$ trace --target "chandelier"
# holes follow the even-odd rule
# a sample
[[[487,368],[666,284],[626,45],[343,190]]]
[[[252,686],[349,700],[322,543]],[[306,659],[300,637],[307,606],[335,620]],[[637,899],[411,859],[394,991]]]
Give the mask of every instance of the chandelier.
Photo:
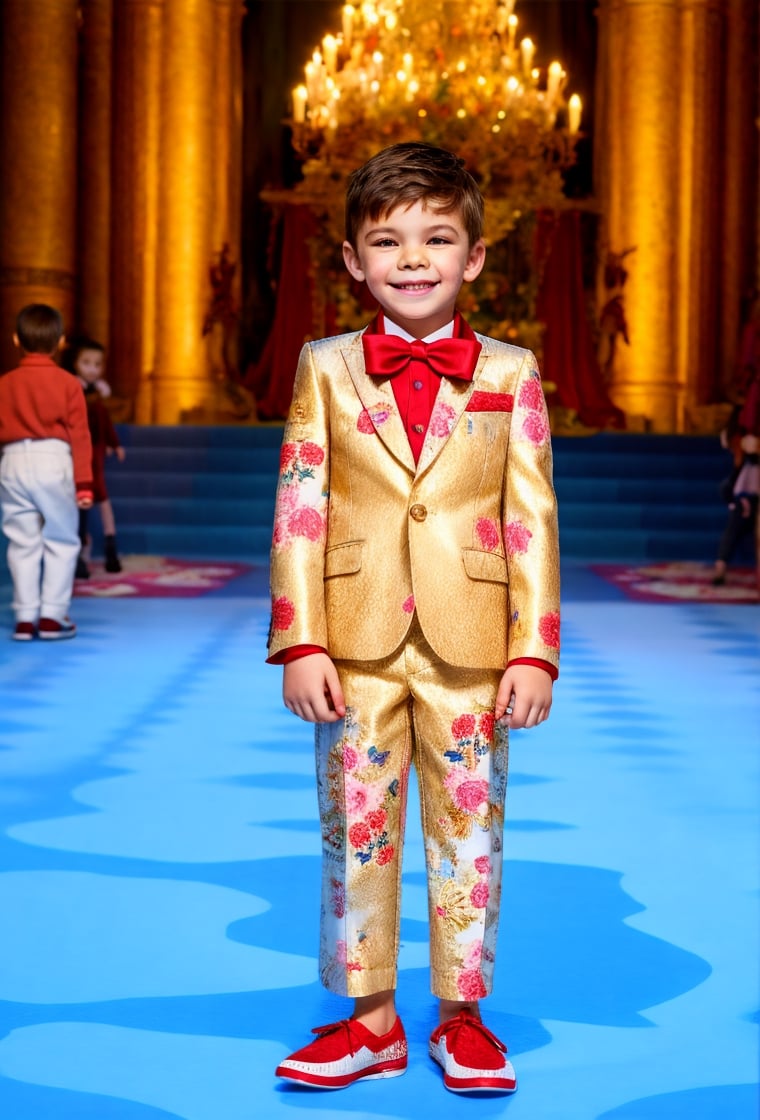
[[[342,6],[341,28],[325,34],[305,66],[304,81],[292,91],[291,143],[303,163],[304,181],[300,191],[311,196],[334,195],[344,177],[381,148],[403,140],[423,140],[455,151],[478,180],[487,200],[489,241],[496,241],[506,235],[527,211],[556,206],[562,198],[563,173],[574,161],[583,108],[577,93],[566,99],[567,73],[558,59],[545,66],[536,65],[536,44],[520,34],[514,0],[368,0]]]

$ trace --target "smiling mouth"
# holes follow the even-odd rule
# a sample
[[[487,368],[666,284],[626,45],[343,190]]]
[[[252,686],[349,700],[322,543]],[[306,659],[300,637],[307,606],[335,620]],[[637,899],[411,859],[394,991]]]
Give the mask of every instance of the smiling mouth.
[[[395,289],[401,291],[409,291],[413,292],[420,291],[428,291],[432,289],[436,286],[434,282],[430,281],[426,281],[422,282],[413,282],[401,283],[390,285]]]

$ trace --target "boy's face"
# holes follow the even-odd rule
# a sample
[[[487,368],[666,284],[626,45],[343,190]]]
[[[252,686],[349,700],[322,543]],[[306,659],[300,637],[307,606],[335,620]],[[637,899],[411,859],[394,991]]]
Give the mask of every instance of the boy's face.
[[[77,356],[74,365],[75,371],[87,384],[92,384],[103,376],[105,363],[103,351],[93,349],[83,349]]]
[[[427,207],[420,200],[409,207],[398,207],[376,221],[366,220],[359,229],[355,248],[347,241],[343,243],[344,261],[351,275],[358,281],[364,281],[386,315],[415,338],[422,338],[451,322],[462,283],[473,281],[479,274],[485,261],[485,245],[481,239],[470,247],[468,236],[458,212],[443,213]]]

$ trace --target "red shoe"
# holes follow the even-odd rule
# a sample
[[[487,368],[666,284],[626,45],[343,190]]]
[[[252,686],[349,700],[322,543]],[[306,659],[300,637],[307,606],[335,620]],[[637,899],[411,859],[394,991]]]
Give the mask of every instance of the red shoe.
[[[276,1076],[315,1088],[334,1089],[343,1088],[360,1079],[374,1079],[400,1076],[407,1069],[407,1043],[401,1019],[397,1017],[394,1027],[385,1035],[377,1036],[357,1020],[348,1019],[313,1029],[316,1039],[284,1060],[275,1071]]]
[[[76,625],[67,618],[63,620],[58,620],[50,618],[40,618],[38,631],[40,639],[47,640],[56,640],[72,638],[76,635]]]
[[[33,622],[27,621],[21,621],[16,623],[15,629],[11,637],[17,641],[30,641],[36,636],[36,628]]]
[[[444,1069],[444,1085],[450,1090],[456,1092],[474,1092],[497,1091],[509,1093],[514,1092],[517,1086],[513,1065],[505,1058],[507,1047],[468,1010],[463,1010],[439,1026],[432,1034],[430,1040],[430,1055]]]

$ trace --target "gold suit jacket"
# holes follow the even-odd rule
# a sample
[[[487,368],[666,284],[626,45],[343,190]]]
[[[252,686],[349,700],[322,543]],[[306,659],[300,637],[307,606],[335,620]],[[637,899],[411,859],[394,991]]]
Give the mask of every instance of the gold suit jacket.
[[[417,466],[389,380],[366,374],[360,331],[305,344],[302,350],[282,446],[271,560],[272,619],[269,656],[300,643],[325,647],[333,659],[375,660],[391,654],[403,641],[415,612],[430,647],[448,664],[474,668],[502,668],[519,657],[559,664],[559,575],[557,519],[548,418],[535,359],[531,352],[476,334],[482,347],[472,382],[443,378]]]

